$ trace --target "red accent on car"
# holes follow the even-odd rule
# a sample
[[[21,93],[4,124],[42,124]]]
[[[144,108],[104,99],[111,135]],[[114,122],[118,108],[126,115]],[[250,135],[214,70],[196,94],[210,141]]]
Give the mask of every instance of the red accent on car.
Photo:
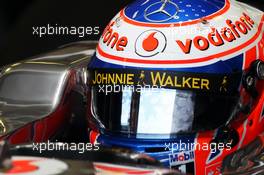
[[[32,165],[31,163],[35,161],[29,160],[16,160],[12,162],[13,166],[12,169],[9,170],[5,173],[8,174],[17,174],[24,173],[28,173],[32,172],[31,173],[39,169],[38,166]]]

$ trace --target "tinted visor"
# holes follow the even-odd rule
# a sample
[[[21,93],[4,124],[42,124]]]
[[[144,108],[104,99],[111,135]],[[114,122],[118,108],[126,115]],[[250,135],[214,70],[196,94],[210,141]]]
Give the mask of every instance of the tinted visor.
[[[132,89],[127,88],[120,92],[113,92],[106,95],[98,90],[100,90],[98,86],[94,86],[92,89],[92,113],[102,130],[127,134],[135,134],[136,136],[145,135],[168,135],[180,133],[187,133],[214,129],[224,124],[228,119],[233,109],[238,101],[238,96],[231,96],[215,95],[185,90],[169,89],[162,88],[158,89],[145,89],[138,92]]]
[[[161,137],[161,135],[169,136],[180,133],[187,133],[215,129],[226,123],[239,101],[239,95],[238,91],[242,74],[204,74],[179,72],[157,71],[143,70],[99,69],[91,70],[89,74],[90,78],[89,83],[90,83],[92,103],[91,109],[95,122],[101,130],[106,132],[127,134],[145,138],[146,135]]]

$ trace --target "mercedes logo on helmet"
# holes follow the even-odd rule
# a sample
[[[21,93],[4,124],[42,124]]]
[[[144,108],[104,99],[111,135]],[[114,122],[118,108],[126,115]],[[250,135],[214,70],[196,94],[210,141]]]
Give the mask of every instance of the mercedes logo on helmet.
[[[179,6],[170,0],[160,0],[162,1],[158,2],[152,4],[145,9],[144,14],[145,19],[151,22],[164,22],[168,21],[172,19],[177,19],[179,18],[177,15],[179,11]],[[163,15],[158,17],[157,16],[157,15]]]

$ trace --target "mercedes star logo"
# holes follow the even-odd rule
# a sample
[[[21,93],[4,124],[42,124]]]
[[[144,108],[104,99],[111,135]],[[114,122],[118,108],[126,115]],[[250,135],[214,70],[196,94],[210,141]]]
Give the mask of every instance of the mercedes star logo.
[[[159,2],[157,2],[151,5],[145,9],[144,15],[145,19],[151,22],[164,22],[168,21],[172,19],[177,19],[179,18],[177,15],[179,11],[179,8],[177,4],[176,4],[170,0],[162,0]],[[164,16],[159,19],[155,18],[156,14],[164,14],[162,15]],[[170,7],[170,11],[168,11],[168,7]]]

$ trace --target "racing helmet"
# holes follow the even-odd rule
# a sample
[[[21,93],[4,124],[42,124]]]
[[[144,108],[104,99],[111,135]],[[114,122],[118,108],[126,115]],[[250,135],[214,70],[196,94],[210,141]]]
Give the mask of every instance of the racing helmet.
[[[116,146],[128,148],[151,155],[166,166],[179,169],[183,172],[198,174],[218,173],[231,170],[223,164],[223,162],[234,161],[231,165],[239,166],[239,159],[236,152],[251,143],[261,140],[263,131],[264,117],[263,111],[264,105],[264,62],[264,29],[263,25],[264,17],[263,12],[243,3],[232,0],[137,0],[123,9],[112,19],[103,32],[93,57],[88,66],[89,76],[88,86],[89,90],[88,118],[90,129],[90,142],[97,142],[110,147]],[[228,156],[234,156],[225,161]]]

